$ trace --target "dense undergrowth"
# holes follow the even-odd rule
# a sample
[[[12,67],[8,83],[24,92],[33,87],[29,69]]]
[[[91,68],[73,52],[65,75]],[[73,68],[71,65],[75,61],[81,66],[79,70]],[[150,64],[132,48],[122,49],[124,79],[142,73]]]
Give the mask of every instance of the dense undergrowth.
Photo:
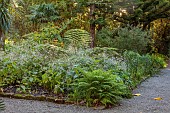
[[[131,51],[127,51],[122,54],[118,54],[118,50],[111,48],[79,49],[75,51],[71,49],[67,49],[52,45],[48,44],[39,44],[39,43],[29,39],[30,40],[25,40],[19,43],[11,44],[6,44],[6,52],[0,54],[0,86],[4,92],[23,93],[32,94],[47,95],[58,95],[59,98],[63,98],[72,100],[78,103],[82,102],[88,106],[97,106],[102,105],[107,106],[116,104],[120,99],[124,98],[128,98],[132,96],[131,90],[143,80],[151,76],[157,72],[162,68],[166,66],[164,58],[159,55],[148,55],[150,54],[142,55]]]
[[[131,97],[133,89],[144,80],[158,72],[161,68],[166,67],[165,57],[158,54],[146,54],[149,53],[161,53],[167,56],[170,52],[170,40],[169,30],[170,28],[168,16],[170,7],[168,0],[155,0],[153,4],[153,0],[120,0],[116,1],[106,0],[99,0],[91,3],[90,0],[57,0],[57,2],[54,0],[0,0],[0,39],[0,49],[2,48],[5,52],[0,51],[0,94],[14,94],[23,96],[24,94],[33,97],[45,97],[54,99],[58,98],[62,100],[70,100],[76,103],[91,106],[109,106],[114,105],[122,99]],[[3,103],[0,99],[0,110],[5,107]],[[5,44],[6,38],[15,41]],[[92,47],[98,47],[90,50],[89,45]]]

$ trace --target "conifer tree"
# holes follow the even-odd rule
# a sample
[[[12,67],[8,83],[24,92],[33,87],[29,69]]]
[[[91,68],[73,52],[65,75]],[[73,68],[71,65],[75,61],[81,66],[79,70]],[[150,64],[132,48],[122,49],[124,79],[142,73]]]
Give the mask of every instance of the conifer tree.
[[[125,7],[125,8],[127,12],[125,13],[123,13],[123,11],[121,16],[120,13],[114,14],[114,19],[120,22],[122,22],[126,24],[129,24],[134,26],[141,25],[143,26],[143,30],[150,29],[150,23],[158,19],[162,18],[166,18],[170,17],[170,1],[164,0],[138,0],[138,2],[131,4],[127,7]]]

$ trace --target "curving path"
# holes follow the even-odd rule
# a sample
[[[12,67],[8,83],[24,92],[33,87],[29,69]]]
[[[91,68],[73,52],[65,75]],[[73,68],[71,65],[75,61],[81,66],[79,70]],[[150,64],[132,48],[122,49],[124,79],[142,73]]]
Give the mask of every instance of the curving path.
[[[6,106],[6,110],[1,113],[170,113],[170,68],[167,68],[162,70],[160,74],[153,77],[152,77],[144,82],[135,90],[134,89],[134,93],[140,93],[141,95],[142,96],[137,96],[131,99],[123,100],[121,103],[121,105],[110,109],[102,110],[95,110],[92,108],[88,108],[79,106],[69,105],[59,105],[54,103],[37,101],[29,100],[12,99],[6,98],[2,98],[5,102]],[[155,100],[153,99],[157,97],[161,97],[163,99],[159,100]]]

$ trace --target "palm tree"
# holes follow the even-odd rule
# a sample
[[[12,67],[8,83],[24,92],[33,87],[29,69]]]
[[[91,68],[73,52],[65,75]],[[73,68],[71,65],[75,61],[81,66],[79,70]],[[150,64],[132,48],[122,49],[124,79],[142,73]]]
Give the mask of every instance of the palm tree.
[[[0,0],[0,48],[4,48],[2,49],[5,50],[5,33],[9,30],[11,21],[11,18],[8,10],[8,6],[10,2],[10,0]]]

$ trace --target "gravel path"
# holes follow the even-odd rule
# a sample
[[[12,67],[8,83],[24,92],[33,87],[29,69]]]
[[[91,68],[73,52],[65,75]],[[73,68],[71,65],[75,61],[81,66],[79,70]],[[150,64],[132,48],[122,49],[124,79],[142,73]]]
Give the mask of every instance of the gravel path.
[[[162,72],[158,75],[151,78],[142,83],[135,91],[134,89],[134,93],[140,93],[141,95],[142,96],[137,96],[131,99],[124,100],[122,101],[120,106],[105,110],[94,110],[93,108],[89,108],[72,105],[59,105],[54,103],[37,101],[29,100],[12,99],[6,98],[2,98],[5,102],[6,106],[6,110],[1,113],[170,113],[170,68],[168,69],[169,68],[162,70]],[[163,99],[161,100],[155,100],[153,99],[157,97],[161,97]]]

